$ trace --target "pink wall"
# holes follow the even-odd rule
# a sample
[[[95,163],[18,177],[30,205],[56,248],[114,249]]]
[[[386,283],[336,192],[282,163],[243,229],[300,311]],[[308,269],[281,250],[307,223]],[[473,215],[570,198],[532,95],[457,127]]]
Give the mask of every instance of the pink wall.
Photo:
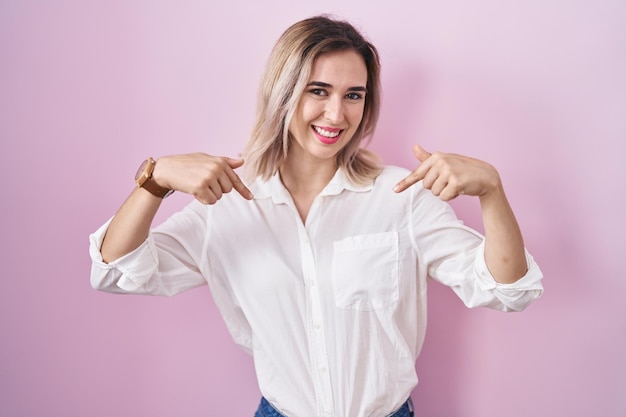
[[[598,2],[455,0],[406,7],[401,0],[366,5],[361,1],[320,1],[305,7],[294,2],[267,1],[244,7],[237,2],[177,1],[0,1],[0,177],[2,181],[0,312],[0,416],[176,416],[252,415],[259,396],[251,360],[231,342],[205,287],[170,299],[108,295],[90,289],[87,236],[112,214],[133,186],[134,169],[145,156],[201,150],[216,154],[237,155],[250,129],[258,80],[272,44],[285,27],[296,20],[323,11],[335,12],[362,26],[382,52],[385,94],[384,110],[374,147],[390,163],[414,166],[409,145],[420,141],[427,149],[460,152],[488,160],[499,168],[525,234],[527,244],[545,273],[545,296],[521,315],[465,309],[448,289],[432,285],[429,333],[417,367],[422,381],[413,395],[421,417],[626,416],[626,311],[623,300],[626,281],[618,271],[618,259],[623,259],[626,104],[626,2],[603,0]],[[464,199],[454,202],[460,214],[470,225],[479,225],[476,202]],[[177,194],[165,204],[163,216],[184,205],[189,199]]]

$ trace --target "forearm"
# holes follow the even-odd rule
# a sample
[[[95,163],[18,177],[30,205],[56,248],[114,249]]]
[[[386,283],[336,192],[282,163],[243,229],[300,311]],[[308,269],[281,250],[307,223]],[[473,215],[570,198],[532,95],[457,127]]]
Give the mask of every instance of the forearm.
[[[243,165],[243,160],[237,160],[225,157],[216,157],[201,153],[192,154],[169,156],[161,158],[154,164],[151,178],[159,187],[168,190],[176,190],[192,195],[201,202],[205,204],[214,204],[225,194],[234,189],[245,198],[251,200],[253,195],[233,170]],[[147,237],[153,220],[163,199],[152,194],[144,188],[136,188],[117,212],[109,226],[101,247],[101,254],[104,262],[110,262],[129,253],[141,245]]]
[[[526,274],[527,270],[527,264],[523,239],[519,226],[501,184],[497,185],[493,191],[480,197],[481,208],[485,233],[485,261],[490,272],[496,281],[503,283],[513,283]]]
[[[131,252],[143,243],[147,237],[153,220],[160,206],[162,199],[151,194],[143,188],[136,188],[130,195],[117,212],[111,222],[107,230],[101,249],[101,254],[104,262],[111,262]]]

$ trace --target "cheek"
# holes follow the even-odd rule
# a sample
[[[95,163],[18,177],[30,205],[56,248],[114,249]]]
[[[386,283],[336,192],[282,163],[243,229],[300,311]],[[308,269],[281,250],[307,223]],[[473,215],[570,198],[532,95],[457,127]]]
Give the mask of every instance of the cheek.
[[[296,130],[303,130],[308,125],[310,117],[309,115],[310,111],[306,104],[300,104],[296,110],[293,116],[291,123],[291,129]]]
[[[300,120],[303,124],[309,124],[319,116],[321,111],[318,103],[309,100],[303,103],[299,109],[298,113]]]
[[[362,120],[364,115],[364,106],[360,106],[360,107],[351,111],[349,115],[350,121],[350,123],[355,130],[359,125]]]

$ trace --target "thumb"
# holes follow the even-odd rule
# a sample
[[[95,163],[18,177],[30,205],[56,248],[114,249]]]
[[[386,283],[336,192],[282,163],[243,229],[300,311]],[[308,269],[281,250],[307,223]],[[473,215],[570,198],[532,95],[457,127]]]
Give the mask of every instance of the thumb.
[[[232,169],[235,169],[241,167],[244,163],[244,162],[243,158],[233,159],[234,158],[224,157],[225,160]]]
[[[428,152],[422,148],[419,144],[415,144],[413,148],[413,152],[416,157],[420,162],[424,162],[427,158],[431,156],[431,153]]]

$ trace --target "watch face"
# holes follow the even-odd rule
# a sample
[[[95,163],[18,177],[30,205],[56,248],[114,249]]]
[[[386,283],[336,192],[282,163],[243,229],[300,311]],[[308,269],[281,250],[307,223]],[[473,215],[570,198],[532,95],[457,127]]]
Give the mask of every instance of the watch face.
[[[147,164],[150,162],[148,160],[144,160],[146,161],[143,161],[135,175],[135,181],[138,181],[141,177],[146,171]]]
[[[154,168],[156,164],[155,160],[153,158],[149,158],[142,163],[137,172],[135,177],[135,181],[138,186],[146,190],[157,197],[164,198],[170,195],[174,191],[158,185],[155,181],[151,179]]]

